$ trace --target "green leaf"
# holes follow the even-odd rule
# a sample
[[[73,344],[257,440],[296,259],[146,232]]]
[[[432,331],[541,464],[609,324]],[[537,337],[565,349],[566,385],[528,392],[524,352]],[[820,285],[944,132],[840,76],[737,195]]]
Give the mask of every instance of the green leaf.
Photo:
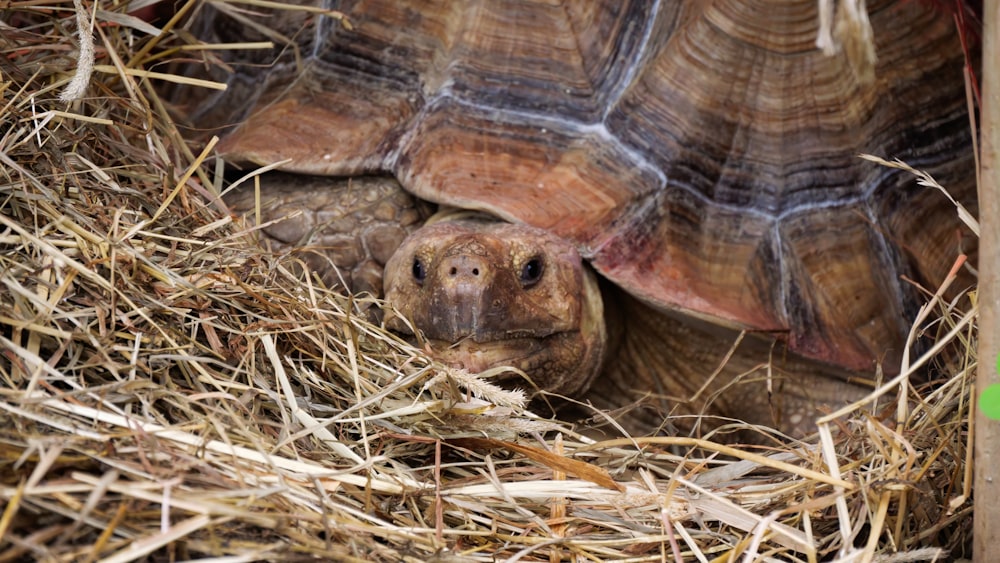
[[[979,407],[988,418],[995,420],[1000,420],[1000,384],[992,384],[982,391],[979,398]]]

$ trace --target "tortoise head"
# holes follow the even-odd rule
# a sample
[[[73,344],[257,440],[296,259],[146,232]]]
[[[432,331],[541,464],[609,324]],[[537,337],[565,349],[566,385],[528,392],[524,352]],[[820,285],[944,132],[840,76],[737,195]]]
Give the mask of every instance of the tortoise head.
[[[417,327],[436,357],[448,365],[478,372],[494,367],[509,366],[528,374],[534,387],[555,393],[571,394],[586,387],[601,368],[606,342],[602,300],[596,277],[582,261],[574,246],[543,230],[527,226],[479,220],[465,220],[427,225],[408,237],[386,265],[384,277],[385,298],[401,316],[388,319],[388,328],[412,336],[415,330],[402,319],[407,319]]]

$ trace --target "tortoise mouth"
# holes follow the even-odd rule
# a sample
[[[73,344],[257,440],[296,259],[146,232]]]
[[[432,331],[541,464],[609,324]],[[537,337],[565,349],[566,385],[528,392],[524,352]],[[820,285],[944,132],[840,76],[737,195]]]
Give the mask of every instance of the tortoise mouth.
[[[543,345],[539,339],[527,338],[515,338],[511,339],[483,342],[477,342],[471,339],[464,339],[452,345],[442,341],[431,341],[431,346],[437,359],[452,367],[465,369],[472,373],[481,373],[492,368],[503,367],[512,367],[527,372],[532,364],[532,357],[537,355]],[[517,378],[517,374],[511,370],[501,375],[500,380],[505,381]]]
[[[493,374],[490,380],[508,386],[514,383],[522,383],[534,389],[557,390],[562,387],[562,380],[566,373],[576,373],[581,363],[585,362],[585,354],[581,354],[582,336],[578,331],[562,331],[541,335],[521,331],[517,333],[507,333],[502,338],[492,339],[466,337],[455,342],[427,337],[423,341],[433,358],[452,368],[463,369],[475,374],[482,373],[492,369],[507,367],[512,369]],[[416,343],[417,338],[408,332],[399,334],[412,343]]]
[[[564,340],[572,337],[568,331],[546,335],[518,334],[508,334],[498,338],[486,338],[482,335],[466,337],[455,342],[436,339],[427,339],[426,341],[434,358],[451,367],[464,369],[472,373],[481,373],[492,368],[503,367],[512,367],[529,374],[536,371],[553,349],[552,341]],[[508,371],[508,375],[500,376],[501,380],[515,379],[519,377],[516,373]]]

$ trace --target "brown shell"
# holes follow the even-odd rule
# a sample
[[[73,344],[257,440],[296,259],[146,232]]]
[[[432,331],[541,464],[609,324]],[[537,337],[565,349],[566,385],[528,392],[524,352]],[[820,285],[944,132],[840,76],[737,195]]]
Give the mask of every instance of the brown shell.
[[[215,18],[214,33],[230,40],[258,39],[248,20],[277,30],[297,46],[259,54],[258,60],[234,60],[229,93],[207,103],[197,122],[204,127],[243,122],[220,146],[231,160],[266,164],[290,158],[285,170],[324,175],[393,174],[409,190],[428,200],[477,209],[548,229],[575,242],[600,273],[648,302],[754,329],[784,333],[792,350],[855,369],[869,369],[881,359],[893,370],[920,295],[904,277],[935,287],[961,250],[963,232],[953,209],[939,192],[918,187],[909,175],[860,160],[859,152],[901,159],[932,173],[962,201],[974,200],[973,164],[962,69],[964,61],[953,20],[920,2],[868,1],[877,57],[873,80],[864,80],[845,52],[827,57],[815,46],[819,21],[816,0],[668,2],[606,0],[587,2],[506,1],[428,2],[388,0],[336,3],[351,28],[332,18],[305,12]]]

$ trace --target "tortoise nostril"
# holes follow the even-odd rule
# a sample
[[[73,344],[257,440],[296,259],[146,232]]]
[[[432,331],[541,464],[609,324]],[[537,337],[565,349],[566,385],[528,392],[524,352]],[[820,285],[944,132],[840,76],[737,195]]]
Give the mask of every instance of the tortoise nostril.
[[[469,272],[472,276],[477,277],[480,275],[480,268],[472,268]],[[449,276],[454,276],[458,275],[458,267],[452,267],[449,271]]]
[[[449,256],[443,259],[440,268],[441,275],[451,280],[480,283],[487,277],[491,275],[490,267],[488,262],[480,256],[459,255],[455,256]]]

